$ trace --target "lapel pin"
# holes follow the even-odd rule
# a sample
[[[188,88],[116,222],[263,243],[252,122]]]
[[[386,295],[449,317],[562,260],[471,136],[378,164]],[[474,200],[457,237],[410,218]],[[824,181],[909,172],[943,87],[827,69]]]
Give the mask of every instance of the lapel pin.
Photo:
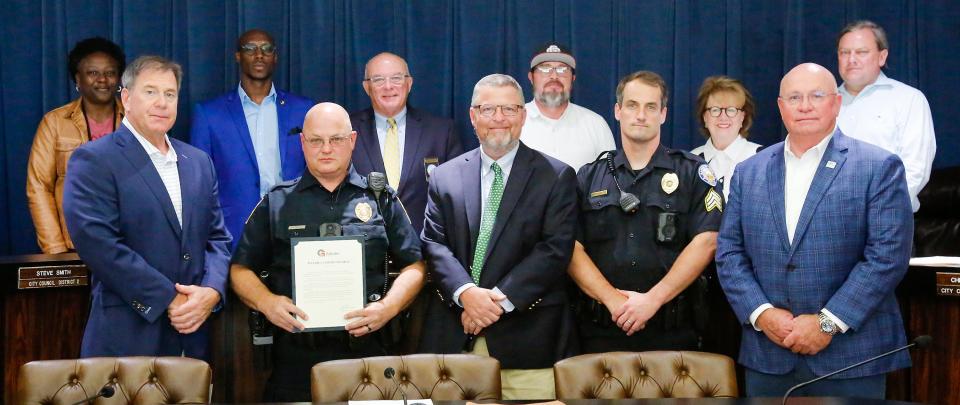
[[[836,162],[834,161],[828,161],[825,166],[830,169],[832,169],[836,167]]]

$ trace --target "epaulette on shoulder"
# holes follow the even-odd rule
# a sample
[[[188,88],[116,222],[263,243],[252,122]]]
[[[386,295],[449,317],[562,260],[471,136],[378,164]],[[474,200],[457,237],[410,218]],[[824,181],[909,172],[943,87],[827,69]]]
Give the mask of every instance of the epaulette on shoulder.
[[[692,153],[686,150],[678,149],[667,148],[667,154],[672,155],[680,156],[688,160],[701,164],[706,163],[704,159],[700,156]]]
[[[297,178],[289,180],[283,181],[275,185],[271,190],[272,191],[294,187],[301,179],[303,177],[297,177]]]

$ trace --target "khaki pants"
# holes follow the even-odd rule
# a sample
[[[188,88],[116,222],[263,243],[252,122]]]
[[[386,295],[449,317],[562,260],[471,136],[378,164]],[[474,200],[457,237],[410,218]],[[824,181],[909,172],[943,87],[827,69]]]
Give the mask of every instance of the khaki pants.
[[[501,369],[502,400],[551,400],[556,398],[553,368],[543,369]],[[478,337],[470,354],[490,357],[484,337]]]

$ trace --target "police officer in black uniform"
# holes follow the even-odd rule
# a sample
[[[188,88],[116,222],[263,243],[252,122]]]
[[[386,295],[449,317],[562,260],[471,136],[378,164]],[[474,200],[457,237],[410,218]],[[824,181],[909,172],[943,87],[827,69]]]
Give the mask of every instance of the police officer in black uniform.
[[[578,176],[581,213],[576,244],[569,271],[582,293],[577,309],[579,329],[584,352],[667,350],[696,349],[698,342],[695,322],[703,286],[700,275],[713,258],[723,205],[722,197],[715,189],[716,179],[703,160],[687,152],[669,149],[660,144],[660,127],[666,118],[667,87],[661,77],[654,72],[640,71],[624,77],[618,85],[615,115],[620,123],[623,150],[607,152],[579,170]]]
[[[277,327],[273,347],[273,372],[267,384],[264,400],[281,402],[310,401],[310,369],[316,363],[327,360],[364,357],[390,354],[394,339],[384,327],[413,300],[423,284],[425,271],[421,258],[420,241],[393,190],[376,186],[376,181],[357,174],[349,163],[357,133],[351,129],[347,112],[333,102],[315,105],[306,115],[301,136],[307,169],[301,178],[280,184],[264,197],[248,219],[241,239],[232,260],[230,284],[244,303],[263,314],[269,322]],[[306,314],[291,302],[291,238],[317,236],[341,236],[362,236],[364,241],[367,305],[344,315],[349,320],[344,331],[299,333],[304,327],[300,321]],[[393,268],[401,269],[396,279],[388,286],[387,253]]]

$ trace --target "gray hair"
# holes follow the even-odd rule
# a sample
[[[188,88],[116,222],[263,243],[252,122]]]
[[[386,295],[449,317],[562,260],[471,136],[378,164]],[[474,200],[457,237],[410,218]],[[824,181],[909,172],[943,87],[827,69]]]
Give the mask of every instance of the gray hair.
[[[839,43],[842,37],[848,33],[862,29],[868,29],[872,31],[875,37],[876,42],[879,52],[889,48],[887,37],[883,28],[877,24],[869,20],[859,20],[846,25],[841,31],[837,37],[837,44],[839,47]]]
[[[520,97],[521,105],[524,101],[524,96],[522,88],[514,78],[508,75],[502,74],[491,74],[484,77],[477,82],[474,88],[471,100],[471,105],[476,105],[479,95],[479,90],[484,87],[511,87],[515,89]]]
[[[177,63],[160,56],[150,55],[145,55],[137,58],[132,63],[128,64],[121,77],[121,83],[124,88],[132,88],[136,79],[143,70],[152,70],[169,71],[173,73],[177,82],[177,87],[179,90],[182,79],[182,67]]]

